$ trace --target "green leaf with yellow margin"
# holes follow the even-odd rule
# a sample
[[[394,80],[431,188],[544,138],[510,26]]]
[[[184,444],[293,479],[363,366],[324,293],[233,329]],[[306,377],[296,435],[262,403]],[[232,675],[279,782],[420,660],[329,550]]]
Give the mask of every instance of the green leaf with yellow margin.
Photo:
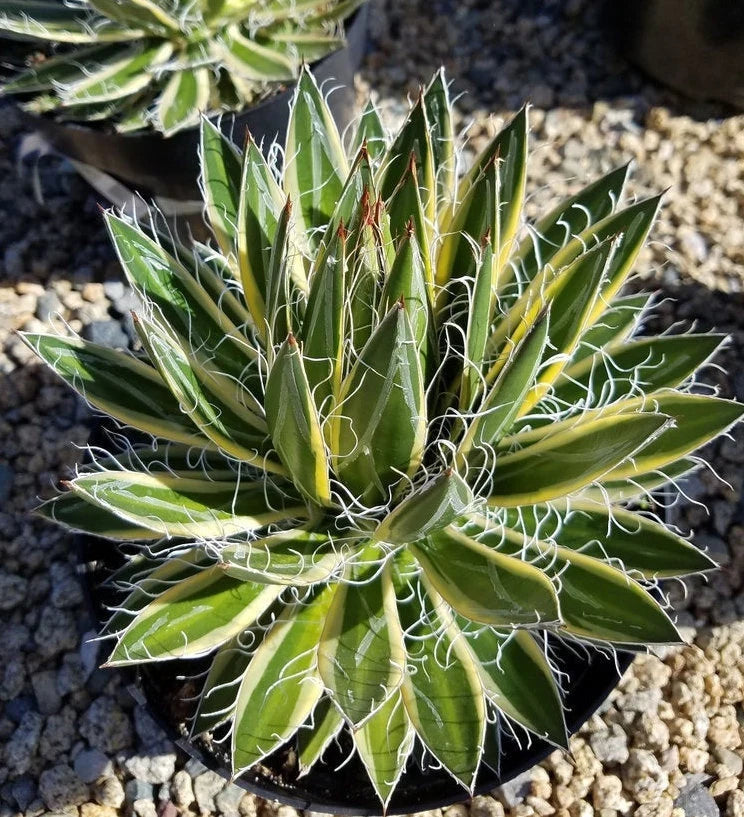
[[[256,651],[243,677],[238,696],[232,733],[232,765],[235,776],[249,768],[291,737],[307,719],[321,697],[323,689],[316,668],[318,646],[330,603],[336,590],[336,585],[324,585],[311,598],[286,607],[279,613],[270,630]]]
[[[265,403],[268,423],[274,445],[282,461],[292,465],[291,477],[300,491],[313,502],[323,505],[330,504],[330,484],[328,459],[319,420],[304,367],[301,353],[294,337],[290,335],[280,349],[272,366],[267,383]]]
[[[218,567],[210,567],[179,583],[158,597],[143,609],[120,637],[107,665],[118,666],[179,658],[190,658],[207,654],[228,641],[248,627],[275,601],[282,589],[278,586],[247,582],[229,577]]]
[[[395,599],[391,585],[380,580],[385,552],[378,546],[370,545],[360,551],[341,579],[329,611],[318,650],[318,671],[333,700],[351,724],[356,727],[376,712],[400,685],[405,665],[405,652],[395,609]]]

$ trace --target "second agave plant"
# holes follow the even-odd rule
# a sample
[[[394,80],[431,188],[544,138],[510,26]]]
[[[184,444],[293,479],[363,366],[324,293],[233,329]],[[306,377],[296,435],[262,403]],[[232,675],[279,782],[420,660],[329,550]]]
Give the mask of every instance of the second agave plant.
[[[24,71],[0,87],[0,93],[19,95],[25,108],[34,113],[51,113],[70,120],[92,122],[111,121],[119,132],[125,133],[151,127],[167,135],[198,124],[200,113],[212,114],[243,109],[259,102],[279,86],[295,81],[302,62],[318,60],[344,46],[343,23],[365,0],[68,0],[0,0],[0,37],[14,37],[62,46],[61,53],[40,62],[32,58]]]
[[[657,580],[707,570],[715,564],[647,511],[650,492],[689,473],[699,461],[692,453],[739,420],[741,405],[691,389],[692,377],[724,340],[717,335],[637,336],[649,297],[620,294],[657,213],[659,198],[623,203],[627,166],[611,172],[529,225],[523,216],[528,135],[527,110],[520,112],[461,175],[446,81],[439,73],[416,100],[398,134],[389,135],[369,104],[346,151],[311,74],[303,73],[294,99],[282,173],[269,165],[250,138],[242,153],[206,122],[202,130],[203,190],[218,248],[199,245],[192,251],[111,213],[105,218],[125,272],[144,300],[136,322],[144,354],[117,353],[76,338],[27,334],[27,343],[94,407],[153,439],[95,459],[41,513],[72,528],[144,546],[113,578],[128,594],[105,627],[113,642],[109,666],[212,656],[191,731],[225,730],[236,776],[294,740],[300,775],[313,769],[337,734],[346,733],[382,804],[387,806],[410,760],[445,769],[465,792],[472,789],[481,763],[499,764],[494,739],[504,728],[566,746],[565,712],[550,657],[560,641],[639,649],[680,639],[654,588]]]

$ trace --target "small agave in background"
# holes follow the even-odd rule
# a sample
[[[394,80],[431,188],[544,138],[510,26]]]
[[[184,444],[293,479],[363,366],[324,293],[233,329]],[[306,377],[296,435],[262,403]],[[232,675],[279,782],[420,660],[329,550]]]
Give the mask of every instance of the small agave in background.
[[[104,456],[82,471],[41,512],[72,529],[148,545],[113,578],[130,592],[104,630],[115,641],[110,666],[213,655],[193,724],[194,735],[228,723],[233,771],[244,772],[287,741],[297,740],[300,772],[310,770],[341,730],[347,730],[382,804],[387,805],[413,751],[471,790],[481,763],[498,766],[498,728],[523,729],[564,747],[568,736],[550,646],[563,641],[635,649],[678,642],[677,631],[653,590],[658,580],[709,570],[715,563],[646,510],[651,492],[686,475],[700,462],[692,453],[738,422],[742,405],[691,389],[694,375],[724,340],[713,334],[637,336],[650,297],[620,294],[657,213],[659,197],[623,203],[627,166],[613,171],[529,225],[523,217],[528,139],[528,111],[520,111],[460,178],[448,87],[440,72],[422,92],[397,134],[388,134],[370,103],[346,152],[313,77],[303,70],[293,105],[282,173],[270,166],[250,138],[242,153],[206,121],[202,127],[203,190],[217,246],[185,247],[109,212],[105,219],[125,272],[145,304],[135,321],[145,353],[138,356],[51,334],[26,335],[27,344],[94,407],[153,440]]]
[[[0,35],[62,45],[60,54],[32,65],[0,88],[1,93],[21,96],[25,108],[32,113],[54,112],[67,119],[90,122],[110,120],[119,132],[129,132],[151,127],[168,135],[199,123],[199,114],[243,110],[264,98],[279,84],[295,81],[303,61],[313,63],[343,46],[343,23],[365,0],[130,0],[0,0]]]

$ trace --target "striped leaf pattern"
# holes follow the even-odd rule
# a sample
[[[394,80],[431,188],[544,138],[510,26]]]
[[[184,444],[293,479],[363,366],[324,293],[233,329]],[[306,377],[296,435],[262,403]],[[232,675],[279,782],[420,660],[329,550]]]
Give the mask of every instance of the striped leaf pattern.
[[[519,726],[559,747],[567,745],[566,719],[548,648],[552,637],[630,649],[679,641],[674,624],[653,591],[655,581],[714,569],[710,557],[655,519],[652,492],[696,468],[699,448],[740,421],[743,406],[695,388],[694,376],[725,340],[713,334],[642,336],[638,330],[651,305],[648,296],[619,295],[657,212],[656,198],[622,206],[627,167],[611,172],[530,226],[523,223],[528,112],[521,111],[458,182],[454,177],[452,110],[442,72],[422,91],[397,135],[387,133],[374,106],[367,107],[346,154],[313,75],[304,70],[295,97],[282,172],[249,140],[242,151],[204,121],[201,144],[205,203],[218,248],[199,245],[192,251],[110,213],[105,217],[122,266],[144,301],[136,320],[143,353],[114,352],[75,338],[27,334],[28,345],[92,406],[153,439],[116,454],[102,454],[39,513],[69,528],[144,546],[110,581],[126,595],[104,630],[114,642],[110,664],[211,655],[192,732],[228,729],[236,776],[288,742],[296,749],[300,775],[322,762],[334,740],[354,748],[385,810],[411,757],[445,769],[470,792],[481,767],[499,768],[499,727]],[[148,3],[141,0],[141,26],[147,25]],[[287,49],[293,34],[280,26]]]

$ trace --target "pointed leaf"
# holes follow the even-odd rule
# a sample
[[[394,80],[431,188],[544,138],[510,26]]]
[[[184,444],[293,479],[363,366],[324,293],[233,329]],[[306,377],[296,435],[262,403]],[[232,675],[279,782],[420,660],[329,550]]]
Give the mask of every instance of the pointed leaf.
[[[415,733],[413,729],[400,693],[396,693],[379,709],[353,733],[355,746],[384,809],[385,809],[405,769],[407,760],[413,750]]]
[[[280,188],[260,149],[249,135],[244,151],[239,193],[237,223],[237,246],[240,275],[247,303],[255,324],[261,332],[266,323],[265,299],[266,295],[266,285],[271,253],[280,213],[285,202]]]
[[[422,539],[435,530],[448,526],[466,511],[473,501],[473,494],[465,481],[456,472],[449,470],[430,481],[418,490],[411,494],[390,513],[380,524],[374,534],[376,540],[397,544],[403,544]]]
[[[111,213],[106,213],[106,223],[120,261],[130,282],[158,309],[164,323],[180,336],[190,348],[199,350],[210,358],[215,371],[242,380],[246,369],[255,357],[255,351],[241,331],[231,322],[185,265],[137,227]]]
[[[450,527],[433,533],[426,539],[409,546],[413,554],[420,563],[429,582],[453,609],[469,619],[491,625],[512,627],[553,623],[560,620],[556,595],[551,582],[542,571],[520,560],[494,551]]]
[[[415,166],[417,170],[417,183],[425,217],[433,223],[436,213],[436,184],[434,150],[432,144],[432,136],[422,93],[411,110],[406,120],[384,158],[380,173],[379,185],[380,193],[384,201],[388,201],[410,165],[411,153],[415,158]]]
[[[631,478],[649,471],[662,469],[677,459],[685,457],[736,424],[744,414],[744,405],[725,399],[669,391],[653,395],[651,399],[655,409],[673,418],[675,426],[666,430],[658,439],[652,438],[632,461],[618,466],[605,475],[607,480]],[[638,401],[626,401],[630,409]],[[616,409],[623,406],[623,402],[616,404]]]
[[[575,637],[620,644],[668,644],[681,642],[679,636],[669,617],[647,591],[623,572],[591,557],[537,540],[525,538],[520,533],[499,527],[486,533],[479,538],[482,543],[516,555],[525,553],[556,581],[563,629]]]
[[[112,665],[124,665],[177,658],[195,657],[209,653],[252,624],[256,619],[277,597],[282,587],[246,582],[228,577],[218,566],[204,570],[172,587],[145,607],[120,637],[108,663]]]
[[[215,538],[224,538],[233,534],[257,529],[273,522],[305,515],[306,510],[298,500],[288,497],[268,483],[238,484],[163,475],[156,476],[144,473],[119,470],[82,474],[69,484],[76,494],[130,522],[168,536]]]
[[[335,590],[335,585],[326,585],[311,599],[286,607],[279,613],[270,630],[254,654],[240,686],[232,735],[232,762],[234,774],[240,773],[262,759],[292,736],[308,718],[322,694],[322,686],[315,670],[317,649],[326,615]]]
[[[241,171],[240,154],[231,141],[208,118],[203,118],[201,123],[200,138],[200,157],[201,179],[208,219],[223,254],[228,256],[235,251],[235,242],[238,225],[238,209],[241,190]]]
[[[416,163],[412,159],[399,184],[395,187],[387,203],[387,209],[390,219],[390,229],[392,240],[396,244],[411,232],[411,226],[416,237],[424,267],[429,302],[433,305],[435,301],[434,274],[431,258],[430,237],[431,229],[428,224],[418,184]]]
[[[448,201],[454,197],[455,176],[456,166],[454,129],[448,85],[444,73],[444,69],[440,69],[435,75],[424,93],[424,102],[432,133],[431,137],[435,175],[439,200]]]
[[[265,456],[267,434],[264,420],[251,412],[234,397],[234,382],[215,378],[199,364],[196,356],[189,355],[178,342],[156,324],[143,318],[136,318],[135,326],[148,356],[157,367],[163,379],[179,402],[181,409],[203,433],[209,439],[227,455],[274,473],[284,473],[283,467]]]
[[[346,262],[346,234],[342,227],[319,258],[318,264],[311,277],[311,287],[302,330],[304,344],[303,357],[308,380],[318,412],[322,415],[328,415],[339,396],[343,371],[343,346],[345,334]]]
[[[658,389],[678,387],[696,372],[719,348],[725,336],[712,334],[694,335],[664,336],[640,339],[587,358],[567,369],[555,384],[553,395],[555,400],[570,405],[581,401],[587,408],[641,392],[649,393]]]
[[[618,205],[628,176],[629,168],[627,164],[616,169],[561,203],[529,229],[529,233],[519,244],[510,260],[516,269],[519,280],[525,282],[532,280],[543,267],[574,237],[610,215]]]
[[[669,416],[662,414],[638,414],[594,418],[576,423],[573,427],[551,434],[543,439],[516,452],[498,457],[491,483],[489,505],[510,507],[547,501],[567,495],[603,477],[619,465],[629,460],[669,425]]]
[[[191,734],[200,734],[211,730],[230,719],[234,714],[240,682],[251,658],[252,639],[244,633],[240,633],[222,646],[214,657],[201,694],[196,714],[192,726]]]
[[[718,565],[690,542],[682,538],[663,526],[637,513],[589,501],[572,499],[569,503],[550,506],[535,506],[508,513],[506,524],[530,536],[535,535],[546,541],[554,541],[562,547],[580,552],[593,558],[608,561],[627,570],[639,571],[645,578],[668,578],[712,569]]]
[[[294,586],[308,585],[330,580],[343,564],[342,540],[335,544],[333,533],[322,531],[311,531],[303,529],[291,529],[254,540],[228,544],[220,550],[220,558],[227,573],[236,577],[244,577],[249,580]]]
[[[398,247],[394,261],[384,286],[381,302],[384,312],[390,311],[401,298],[406,306],[406,311],[410,319],[416,348],[420,351],[421,371],[425,373],[431,364],[436,342],[424,261],[415,232],[410,228]]]
[[[499,266],[502,267],[511,250],[513,240],[519,226],[524,202],[526,178],[526,162],[528,143],[528,112],[525,106],[512,120],[492,141],[476,160],[473,166],[460,183],[458,191],[458,201],[464,201],[470,189],[489,164],[498,161],[500,223],[498,255]]]
[[[370,99],[362,112],[352,146],[352,153],[357,152],[366,143],[368,153],[372,162],[376,165],[387,150],[387,135],[378,110]]]
[[[72,492],[67,492],[45,503],[34,511],[37,515],[61,525],[71,530],[114,540],[132,541],[157,539],[161,535],[145,527],[138,526],[123,520],[111,512],[90,503]]]
[[[431,754],[468,789],[472,789],[482,753],[485,725],[485,708],[483,690],[473,658],[447,611],[447,607],[435,591],[423,581],[413,578],[398,583],[398,608],[401,624],[407,637],[408,664],[401,690],[406,710],[417,733]],[[403,603],[402,597],[411,599]]]
[[[296,63],[278,48],[272,47],[269,43],[261,44],[253,37],[244,36],[237,24],[227,28],[223,33],[223,40],[220,52],[234,82],[239,87],[243,84],[291,81],[296,77]]]
[[[158,101],[157,110],[157,126],[167,137],[181,129],[198,124],[200,114],[206,110],[209,104],[211,87],[210,78],[210,68],[203,66],[191,69],[176,71],[169,78]]]
[[[468,428],[458,450],[458,463],[463,466],[468,459],[475,462],[492,457],[493,447],[510,427],[514,419],[518,414],[528,393],[534,384],[547,342],[549,326],[549,316],[546,312],[532,326],[513,351]]]
[[[298,203],[298,225],[306,233],[311,248],[316,248],[322,236],[316,230],[327,225],[343,190],[344,179],[348,172],[347,162],[332,115],[310,71],[305,67],[301,73],[291,111],[285,154],[284,184],[286,193]]]
[[[499,631],[488,628],[467,626],[467,622],[458,620],[465,635],[468,646],[474,654],[486,694],[499,710],[527,729],[561,747],[567,747],[567,736],[562,702],[555,679],[546,658],[531,635],[523,630]]]
[[[274,445],[284,463],[290,464],[292,479],[300,491],[312,501],[321,504],[330,504],[330,486],[327,456],[323,436],[299,349],[294,338],[290,336],[282,346],[274,362],[267,382],[265,403],[269,427]]]
[[[372,336],[343,384],[339,403],[332,425],[332,448],[334,469],[351,493],[368,505],[381,501],[390,486],[400,480],[401,474],[412,474],[419,464],[425,439],[426,417],[422,375],[410,321],[403,305],[398,303],[388,313]]]
[[[653,296],[646,293],[616,298],[609,307],[584,334],[572,358],[572,365],[602,349],[623,341],[634,333]]]
[[[482,382],[482,373],[494,306],[493,285],[495,262],[492,244],[486,242],[477,268],[465,324],[465,358],[460,389],[460,409],[465,410],[470,409]]]
[[[291,221],[293,209],[292,200],[288,199],[280,214],[266,272],[266,302],[264,326],[258,328],[270,348],[293,329],[291,311],[291,278],[290,245]]]
[[[333,700],[353,726],[360,724],[376,712],[400,685],[405,664],[405,652],[395,609],[395,598],[390,585],[382,582],[379,575],[384,555],[383,551],[374,545],[362,551],[356,564],[350,565],[345,576],[340,582],[329,610],[318,653],[318,671]]]
[[[31,38],[63,43],[85,43],[134,40],[142,38],[144,33],[139,27],[124,27],[109,21],[102,21],[99,26],[100,17],[93,17],[86,8],[47,0],[4,0],[0,5],[0,29],[22,38]],[[92,21],[97,23],[94,30],[91,25]]]
[[[66,339],[51,335],[25,334],[23,338],[30,348],[68,384],[93,406],[120,421],[152,435],[179,442],[204,448],[214,448],[213,444],[182,414],[178,403],[155,368],[128,354],[75,338]]]
[[[298,758],[300,770],[299,778],[307,773],[321,758],[324,752],[341,730],[345,722],[340,712],[326,696],[318,704],[313,715],[313,723],[302,728],[298,732]]]
[[[168,41],[144,40],[131,46],[127,53],[114,59],[104,60],[85,78],[59,89],[58,92],[65,104],[88,104],[119,99],[142,91],[154,80],[157,68],[167,61],[173,53],[173,45]]]
[[[455,209],[451,222],[447,225],[438,251],[435,280],[438,288],[447,290],[448,298],[455,302],[454,309],[468,309],[458,302],[464,301],[466,305],[469,300],[469,289],[462,284],[471,284],[475,277],[479,259],[478,249],[484,236],[488,236],[488,240],[497,257],[500,251],[501,237],[500,223],[502,206],[499,198],[501,187],[498,163],[495,159],[484,166],[482,173],[474,180],[467,193]]]

